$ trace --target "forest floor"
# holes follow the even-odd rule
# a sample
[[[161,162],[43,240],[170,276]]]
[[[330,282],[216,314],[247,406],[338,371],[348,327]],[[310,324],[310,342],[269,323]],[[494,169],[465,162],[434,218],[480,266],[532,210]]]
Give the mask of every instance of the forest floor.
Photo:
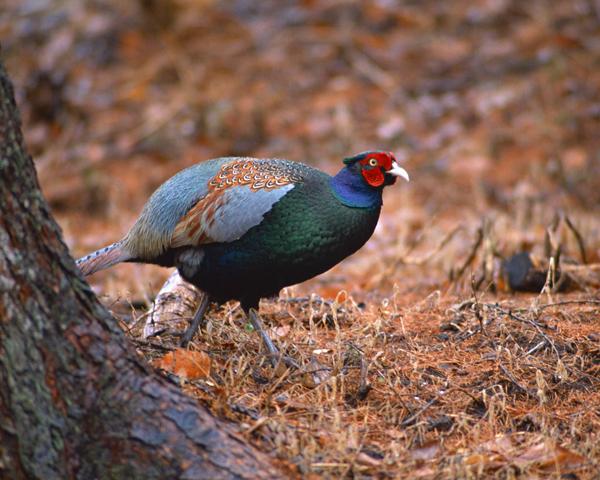
[[[211,310],[207,327],[184,352],[177,349],[177,338],[188,323],[181,319],[160,335],[144,339],[143,328],[153,299],[171,272],[156,267],[123,265],[88,279],[104,303],[114,312],[142,356],[169,370],[167,352],[203,367],[174,369],[183,389],[235,424],[251,443],[295,464],[306,478],[598,478],[600,458],[600,3],[590,0],[568,2],[503,0],[410,2],[317,0],[290,2],[237,0],[230,2],[172,0],[75,2],[10,0],[0,16],[3,59],[15,83],[29,150],[34,158],[42,187],[75,258],[123,236],[152,191],[177,170],[204,159],[228,155],[275,156],[306,162],[334,174],[343,157],[369,148],[395,151],[412,178],[385,191],[383,214],[374,236],[363,249],[327,273],[261,303],[261,313],[276,343],[303,366],[298,372],[268,368],[258,339],[235,302]],[[537,274],[527,280],[534,292],[521,292],[509,275],[519,274],[508,260],[527,251]]]

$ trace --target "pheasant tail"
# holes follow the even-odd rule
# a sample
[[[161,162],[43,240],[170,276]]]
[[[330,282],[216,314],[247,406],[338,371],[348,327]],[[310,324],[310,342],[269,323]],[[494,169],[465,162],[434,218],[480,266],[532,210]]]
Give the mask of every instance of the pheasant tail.
[[[98,271],[103,270],[119,263],[132,259],[132,256],[127,252],[124,249],[121,242],[117,242],[94,252],[77,260],[76,263],[83,275],[86,276],[90,275]]]

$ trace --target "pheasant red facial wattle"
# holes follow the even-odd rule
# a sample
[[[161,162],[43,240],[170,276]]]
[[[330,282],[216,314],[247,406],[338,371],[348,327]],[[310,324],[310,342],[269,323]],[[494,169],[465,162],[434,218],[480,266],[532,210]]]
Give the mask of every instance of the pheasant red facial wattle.
[[[357,250],[369,239],[377,224],[382,204],[383,187],[394,184],[399,176],[409,181],[408,173],[399,166],[392,152],[367,151],[345,159],[343,168],[333,177],[306,165],[281,159],[264,159],[229,157],[206,161],[183,170],[161,185],[148,201],[138,219],[123,239],[78,260],[77,264],[85,276],[122,262],[148,263],[177,268],[183,278],[205,292],[206,296],[183,340],[184,345],[190,340],[211,301],[222,303],[232,299],[239,300],[273,358],[279,353],[264,331],[257,312],[260,298],[275,296],[284,287],[304,281],[326,271]]]
[[[359,162],[361,166],[361,173],[369,185],[375,187],[379,187],[383,185],[385,181],[384,172],[392,169],[392,154],[373,153],[367,156]]]

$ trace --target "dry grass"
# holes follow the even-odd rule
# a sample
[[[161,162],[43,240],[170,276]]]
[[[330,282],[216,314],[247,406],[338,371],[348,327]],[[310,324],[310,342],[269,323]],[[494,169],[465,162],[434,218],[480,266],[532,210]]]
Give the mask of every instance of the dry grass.
[[[295,289],[288,289],[279,300],[261,303],[262,313],[281,349],[304,366],[300,371],[274,371],[263,356],[258,335],[247,330],[243,313],[233,303],[211,312],[207,329],[190,347],[208,352],[212,360],[212,378],[185,383],[184,388],[205,401],[212,410],[238,422],[248,438],[297,464],[304,473],[312,472],[330,477],[475,477],[492,474],[506,479],[521,475],[543,477],[571,473],[577,478],[593,478],[600,467],[597,435],[600,430],[600,401],[598,317],[600,298],[582,294],[554,294],[550,304],[545,296],[455,292],[454,284],[421,298],[395,287],[340,295],[338,300],[321,301],[317,296],[299,297]],[[165,336],[137,345],[148,358],[163,354],[162,347],[174,347],[178,337]],[[432,270],[422,265],[421,276]],[[394,275],[402,275],[402,266]]]

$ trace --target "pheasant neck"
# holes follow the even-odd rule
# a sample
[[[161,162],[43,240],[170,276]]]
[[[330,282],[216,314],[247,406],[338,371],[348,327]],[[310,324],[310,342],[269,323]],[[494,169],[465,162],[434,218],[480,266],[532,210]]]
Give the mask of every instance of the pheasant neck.
[[[354,172],[348,167],[344,167],[338,174],[331,179],[330,184],[335,195],[344,205],[355,208],[369,208],[381,206],[382,202],[382,188],[375,188],[367,185],[358,173]]]

